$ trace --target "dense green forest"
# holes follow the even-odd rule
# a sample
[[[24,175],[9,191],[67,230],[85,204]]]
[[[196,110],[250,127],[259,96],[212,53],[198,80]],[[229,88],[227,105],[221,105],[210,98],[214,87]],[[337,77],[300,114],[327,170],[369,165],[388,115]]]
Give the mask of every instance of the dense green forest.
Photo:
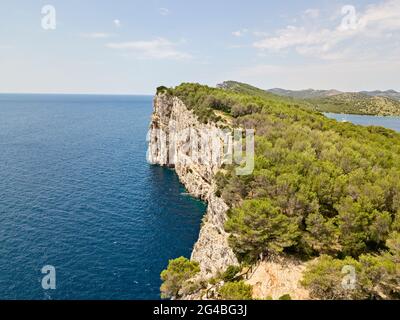
[[[256,129],[256,149],[255,170],[251,176],[236,176],[233,167],[227,166],[216,177],[218,188],[217,192],[230,207],[226,229],[230,234],[229,242],[240,261],[244,263],[253,263],[261,254],[280,253],[295,255],[304,260],[318,259],[310,265],[304,276],[303,285],[309,289],[313,298],[338,299],[400,298],[400,134],[380,127],[362,127],[329,119],[320,113],[309,109],[308,104],[300,104],[294,100],[255,90],[250,86],[227,88],[212,88],[196,84],[183,84],[173,89],[159,88],[159,92],[163,91],[178,97],[205,122],[212,121],[225,125],[221,112],[231,120],[232,126]],[[359,275],[356,289],[347,292],[341,286],[343,265],[353,265]]]

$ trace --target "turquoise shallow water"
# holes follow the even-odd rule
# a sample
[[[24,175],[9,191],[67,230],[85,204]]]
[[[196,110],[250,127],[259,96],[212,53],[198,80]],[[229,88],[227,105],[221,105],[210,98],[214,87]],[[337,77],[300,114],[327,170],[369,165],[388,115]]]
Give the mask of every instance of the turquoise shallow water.
[[[339,114],[329,113],[324,114],[330,118],[335,119],[339,121],[347,121],[351,122],[355,124],[367,126],[380,126],[392,129],[400,132],[400,117],[391,117],[375,116],[355,115]]]
[[[167,266],[168,260],[183,255],[188,257],[198,236],[201,218],[205,210],[203,203],[185,195],[185,191],[173,171],[155,166],[148,165],[146,161],[146,135],[152,108],[152,97],[146,96],[23,95],[0,95],[0,299],[159,299],[159,273]],[[45,265],[53,265],[56,269],[56,290],[46,291],[41,288],[41,268]]]

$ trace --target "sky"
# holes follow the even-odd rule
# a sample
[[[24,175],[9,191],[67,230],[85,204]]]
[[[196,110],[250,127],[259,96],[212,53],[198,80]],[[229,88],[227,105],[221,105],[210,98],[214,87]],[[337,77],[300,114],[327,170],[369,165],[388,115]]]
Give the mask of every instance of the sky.
[[[148,0],[144,1],[126,0],[46,0],[0,0],[0,93],[90,93],[113,94],[153,94],[157,85],[175,86],[183,82],[196,82],[213,86],[226,80],[242,81],[266,89],[278,87],[289,89],[335,89],[348,91],[400,89],[400,0],[332,0],[298,0],[294,1],[242,0]]]

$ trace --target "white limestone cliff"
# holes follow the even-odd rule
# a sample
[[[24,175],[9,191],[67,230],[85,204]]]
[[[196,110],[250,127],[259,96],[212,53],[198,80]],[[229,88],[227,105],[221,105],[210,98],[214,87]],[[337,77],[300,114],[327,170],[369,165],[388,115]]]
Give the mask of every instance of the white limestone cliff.
[[[215,186],[213,180],[221,165],[222,152],[212,141],[217,137],[223,137],[224,133],[216,124],[204,124],[199,122],[196,116],[185,105],[179,98],[165,94],[158,94],[154,100],[154,109],[150,126],[148,159],[150,163],[174,168],[180,180],[192,195],[205,201],[208,205],[201,229],[199,238],[194,247],[191,258],[200,264],[202,278],[210,278],[220,271],[224,271],[228,266],[239,264],[228,243],[228,235],[224,229],[228,207],[223,200],[215,195]],[[188,149],[188,139],[190,135],[192,143],[194,140],[198,151],[197,159]]]

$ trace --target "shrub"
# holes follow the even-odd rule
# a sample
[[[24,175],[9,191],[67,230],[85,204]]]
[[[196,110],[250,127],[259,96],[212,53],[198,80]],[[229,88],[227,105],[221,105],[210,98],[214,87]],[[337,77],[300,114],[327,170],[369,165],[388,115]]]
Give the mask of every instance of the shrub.
[[[312,298],[331,300],[337,300],[341,299],[345,300],[354,298],[356,292],[352,290],[348,290],[341,284],[346,274],[342,273],[343,268],[346,266],[353,266],[358,272],[360,269],[358,262],[351,258],[348,258],[344,260],[335,259],[331,256],[323,255],[316,261],[309,265],[305,273],[302,281],[302,285],[309,289]]]
[[[222,299],[225,300],[251,300],[252,298],[252,287],[251,285],[247,285],[244,281],[241,281],[237,282],[229,282],[225,284],[220,288],[219,293],[220,294]]]
[[[164,86],[159,86],[156,91],[157,94],[160,94],[165,93],[170,95],[172,94],[172,90]]]
[[[169,262],[168,268],[161,273],[161,278],[163,282],[160,289],[162,298],[171,298],[180,296],[180,290],[184,287],[187,289],[196,285],[187,283],[189,279],[193,278],[200,270],[199,264],[197,262],[193,262],[183,257],[181,257],[170,261]]]
[[[241,270],[241,267],[239,266],[229,266],[223,274],[222,276],[222,280],[223,280],[226,282],[230,282],[234,281],[236,277]]]
[[[231,115],[234,117],[236,117],[248,115],[255,113],[261,112],[262,108],[262,107],[254,103],[250,103],[246,104],[235,104],[231,109]]]

